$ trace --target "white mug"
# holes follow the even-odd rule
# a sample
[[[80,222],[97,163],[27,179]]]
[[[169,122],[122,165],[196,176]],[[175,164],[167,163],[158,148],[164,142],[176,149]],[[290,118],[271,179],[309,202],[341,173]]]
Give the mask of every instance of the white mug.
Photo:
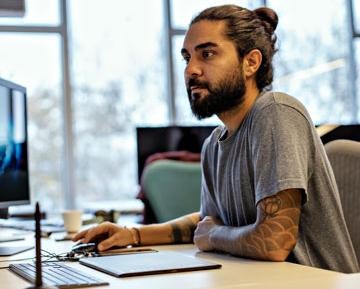
[[[80,210],[67,210],[62,212],[63,222],[64,222],[64,226],[67,232],[72,233],[78,232],[81,228],[82,222],[82,217],[81,219],[82,213],[82,211]]]

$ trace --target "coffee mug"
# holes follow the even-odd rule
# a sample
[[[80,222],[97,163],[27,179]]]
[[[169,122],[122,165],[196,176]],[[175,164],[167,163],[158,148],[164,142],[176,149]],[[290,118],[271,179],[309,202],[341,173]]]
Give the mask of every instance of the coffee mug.
[[[82,211],[80,210],[65,210],[67,211],[63,211],[62,214],[65,230],[70,233],[74,233],[79,231],[81,228],[82,222],[82,217],[81,219],[82,214]]]

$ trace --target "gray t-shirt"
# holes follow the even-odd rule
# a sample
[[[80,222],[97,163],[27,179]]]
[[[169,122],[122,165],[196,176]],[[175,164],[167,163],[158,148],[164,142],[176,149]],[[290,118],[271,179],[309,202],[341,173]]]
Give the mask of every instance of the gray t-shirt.
[[[203,170],[201,204],[201,216],[214,216],[219,218],[225,225],[237,227],[252,224],[256,221],[256,204],[261,200],[286,189],[296,188],[303,189],[304,193],[297,244],[290,256],[293,261],[301,264],[343,272],[359,272],[358,263],[345,223],[338,192],[334,176],[320,139],[306,110],[302,104],[293,98],[285,94],[276,92],[268,92],[259,96],[257,100],[239,128],[234,134],[226,139],[226,130],[223,126],[216,128],[204,144],[202,152],[202,164]]]

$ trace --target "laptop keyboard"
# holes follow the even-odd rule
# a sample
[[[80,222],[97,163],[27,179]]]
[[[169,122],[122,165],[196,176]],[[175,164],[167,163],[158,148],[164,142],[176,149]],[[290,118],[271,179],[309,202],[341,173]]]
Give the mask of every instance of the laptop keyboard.
[[[76,269],[59,262],[54,263],[46,262],[42,264],[42,276],[43,284],[49,286],[54,285],[60,288],[73,288],[89,286],[95,286],[108,285],[109,283],[95,278],[80,271]],[[36,273],[35,264],[29,263],[23,263],[19,264],[10,264],[10,270],[24,278],[34,284],[35,282],[35,277]]]

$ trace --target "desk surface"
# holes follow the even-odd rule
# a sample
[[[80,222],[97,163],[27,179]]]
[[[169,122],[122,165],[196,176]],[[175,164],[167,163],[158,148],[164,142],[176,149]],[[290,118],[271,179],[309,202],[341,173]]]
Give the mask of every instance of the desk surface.
[[[111,286],[95,287],[93,288],[150,289],[156,288],[189,289],[199,289],[204,288],[208,289],[217,288],[229,289],[242,288],[265,288],[269,289],[294,288],[345,288],[343,289],[359,288],[360,284],[360,274],[345,274],[303,266],[285,262],[266,262],[243,259],[221,254],[200,252],[192,245],[174,245],[170,246],[151,246],[159,251],[166,250],[175,250],[181,253],[192,255],[222,264],[221,269],[144,276],[139,277],[117,278],[81,265],[77,263],[67,263],[71,266],[73,266],[109,282]],[[7,269],[0,269],[0,280],[1,288],[14,289],[25,288],[30,285],[24,280],[11,272]],[[60,253],[67,252],[74,243],[68,241],[64,242],[56,242],[50,239],[42,239],[42,248],[53,253]],[[0,267],[9,265],[5,260],[14,260],[24,258],[29,258],[34,256],[34,250],[30,250],[10,257],[0,257]],[[26,241],[17,241],[12,244],[21,244]],[[32,242],[30,238],[26,243]]]

